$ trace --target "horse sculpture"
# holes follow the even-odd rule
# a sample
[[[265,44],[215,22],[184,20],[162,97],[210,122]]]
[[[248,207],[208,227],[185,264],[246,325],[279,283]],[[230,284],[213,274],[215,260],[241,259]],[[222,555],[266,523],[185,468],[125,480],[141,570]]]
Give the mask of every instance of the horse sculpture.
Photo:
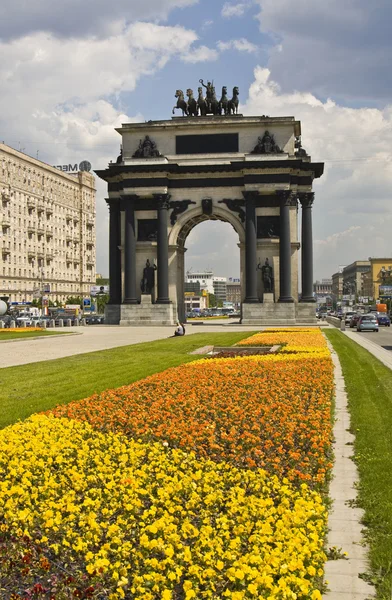
[[[197,103],[193,95],[193,90],[188,88],[186,93],[188,97],[187,110],[188,116],[198,116],[198,108]]]
[[[208,113],[212,113],[214,115],[218,115],[219,113],[219,101],[218,101],[216,96],[215,87],[211,85],[211,98],[210,103],[208,109]]]
[[[177,97],[177,104],[173,107],[172,112],[172,114],[175,114],[175,110],[177,109],[181,109],[182,111],[182,116],[187,116],[188,114],[188,108],[187,103],[184,98],[184,94],[182,90],[176,90],[175,97],[176,99]]]
[[[222,109],[225,116],[228,114],[228,108],[229,102],[227,94],[227,87],[223,85],[222,90],[222,94],[221,98],[219,102],[219,114],[222,114]]]
[[[238,98],[239,94],[239,89],[236,85],[233,89],[233,96],[231,100],[229,101],[228,106],[228,114],[238,114],[238,110],[239,102]]]
[[[202,87],[198,87],[198,92],[197,107],[200,112],[201,117],[202,116],[206,116],[207,114],[207,104],[205,99],[203,95],[203,89]]]

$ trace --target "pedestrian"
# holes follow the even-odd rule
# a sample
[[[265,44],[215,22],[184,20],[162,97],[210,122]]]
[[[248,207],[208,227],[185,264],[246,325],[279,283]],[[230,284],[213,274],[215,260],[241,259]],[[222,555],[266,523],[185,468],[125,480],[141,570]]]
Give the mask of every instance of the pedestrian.
[[[177,321],[177,327],[174,333],[175,338],[176,337],[185,335],[185,329],[184,325]]]

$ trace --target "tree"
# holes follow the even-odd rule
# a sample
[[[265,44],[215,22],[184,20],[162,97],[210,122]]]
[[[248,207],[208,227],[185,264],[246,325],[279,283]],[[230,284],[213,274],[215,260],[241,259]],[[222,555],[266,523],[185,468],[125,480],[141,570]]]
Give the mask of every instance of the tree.
[[[101,314],[105,313],[104,312],[105,307],[109,300],[109,295],[107,294],[98,294],[96,297],[95,301],[96,303],[97,313]]]
[[[209,308],[213,308],[217,306],[217,302],[216,297],[214,294],[210,293],[208,293],[208,306]]]
[[[83,298],[79,296],[74,296],[76,297],[71,296],[66,298],[65,304],[73,305],[77,305],[82,306],[83,304]]]

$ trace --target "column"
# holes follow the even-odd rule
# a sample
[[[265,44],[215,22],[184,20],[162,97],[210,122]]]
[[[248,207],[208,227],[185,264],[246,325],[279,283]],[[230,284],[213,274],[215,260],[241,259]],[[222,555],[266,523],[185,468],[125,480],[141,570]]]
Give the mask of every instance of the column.
[[[290,207],[294,197],[292,190],[278,190],[277,193],[280,199],[280,241],[279,248],[280,264],[279,268],[280,290],[280,296],[278,302],[283,303],[290,303],[294,302],[291,293],[291,246],[290,223]]]
[[[157,298],[156,302],[160,304],[170,304],[169,291],[168,238],[168,216],[169,200],[170,196],[167,194],[155,194],[154,196],[157,202],[158,227],[157,232],[157,279],[158,283]]]
[[[256,216],[256,209],[255,202],[258,192],[249,191],[251,192],[243,192],[245,200],[246,215],[245,220],[245,267],[246,289],[245,303],[258,303],[259,299],[257,293],[257,245]]]
[[[315,299],[313,295],[313,249],[312,226],[312,207],[314,199],[314,192],[308,192],[306,193],[300,193],[299,198],[302,208],[302,223],[301,246],[301,266],[302,288],[301,302],[315,302]]]
[[[135,226],[134,203],[137,196],[129,196],[123,198],[125,205],[125,231],[124,254],[124,304],[137,304],[136,281],[136,247]]]
[[[121,305],[122,296],[121,291],[121,252],[120,247],[121,243],[120,216],[120,200],[109,199],[105,201],[109,204],[109,287],[110,295],[109,304]]]

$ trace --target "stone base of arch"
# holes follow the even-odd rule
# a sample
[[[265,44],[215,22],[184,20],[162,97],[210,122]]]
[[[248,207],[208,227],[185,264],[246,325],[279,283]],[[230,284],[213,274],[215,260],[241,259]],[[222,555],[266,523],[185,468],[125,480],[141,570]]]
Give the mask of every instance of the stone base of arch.
[[[142,299],[141,303],[129,305],[125,304],[117,305],[107,305],[105,312],[105,324],[125,326],[136,326],[143,327],[156,326],[154,327],[164,326],[173,327],[177,321],[176,313],[177,313],[176,307],[172,304],[152,304],[149,296],[149,302]]]
[[[241,322],[243,325],[266,326],[284,326],[307,325],[313,325],[317,324],[315,312],[314,303],[279,303],[244,303],[242,307],[242,318]]]

